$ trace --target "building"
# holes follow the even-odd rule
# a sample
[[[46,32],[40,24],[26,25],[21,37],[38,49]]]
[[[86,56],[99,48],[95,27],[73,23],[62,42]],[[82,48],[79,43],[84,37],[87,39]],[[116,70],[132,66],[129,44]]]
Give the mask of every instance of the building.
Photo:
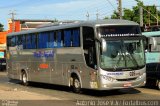
[[[41,25],[50,24],[56,21],[54,20],[36,20],[22,19],[19,20],[19,19],[14,20],[10,19],[8,21],[8,33],[15,32],[19,32],[20,31],[34,29],[40,26]]]

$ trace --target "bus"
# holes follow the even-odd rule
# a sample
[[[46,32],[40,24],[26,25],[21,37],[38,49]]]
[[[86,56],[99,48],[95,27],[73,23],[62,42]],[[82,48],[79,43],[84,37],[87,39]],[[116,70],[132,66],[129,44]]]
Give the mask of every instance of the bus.
[[[111,19],[107,20],[85,21],[58,22],[50,25],[31,30],[13,33],[7,35],[7,65],[8,77],[12,79],[17,79],[21,80],[24,85],[27,85],[29,81],[35,82],[46,83],[67,86],[71,87],[74,92],[80,92],[82,88],[88,89],[101,90],[108,90],[126,88],[139,87],[145,85],[146,79],[146,73],[144,47],[144,37],[141,32],[139,25],[137,23],[126,20]]]
[[[153,31],[151,32],[145,32],[141,33],[145,36],[146,36],[147,47],[146,48],[146,67],[147,81],[147,85],[151,85],[156,86],[160,91],[160,63],[159,65],[160,61],[160,31]]]

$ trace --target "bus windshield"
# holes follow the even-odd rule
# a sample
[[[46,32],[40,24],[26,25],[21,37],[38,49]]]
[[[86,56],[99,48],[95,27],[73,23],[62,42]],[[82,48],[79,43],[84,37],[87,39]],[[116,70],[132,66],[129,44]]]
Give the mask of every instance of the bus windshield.
[[[117,70],[117,68],[120,72],[120,69],[138,69],[143,66],[145,65],[144,54],[143,44],[143,40],[116,40],[112,41],[106,41],[107,45],[106,50],[106,52],[102,52],[100,56],[101,60],[100,62],[100,66],[102,69],[113,70]]]
[[[141,34],[139,26],[113,26],[109,27],[102,27],[98,28],[98,33],[101,35],[105,35],[106,37],[111,35],[114,36],[120,35],[122,36],[126,36],[127,39],[118,39],[118,37],[113,39],[114,40],[106,40],[106,46],[107,44],[106,51],[101,53],[100,58],[100,66],[102,69],[111,70],[115,70],[119,71],[125,69],[133,70],[134,69],[138,69],[142,68],[145,64],[144,56],[143,39],[139,38],[134,39],[130,39],[130,36],[138,34],[139,35]]]

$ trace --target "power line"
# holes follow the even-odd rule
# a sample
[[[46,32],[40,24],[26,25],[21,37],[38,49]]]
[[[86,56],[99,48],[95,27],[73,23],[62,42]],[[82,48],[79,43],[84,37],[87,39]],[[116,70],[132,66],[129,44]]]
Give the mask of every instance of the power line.
[[[114,6],[110,1],[111,0],[107,0],[110,5],[116,10],[116,8]]]

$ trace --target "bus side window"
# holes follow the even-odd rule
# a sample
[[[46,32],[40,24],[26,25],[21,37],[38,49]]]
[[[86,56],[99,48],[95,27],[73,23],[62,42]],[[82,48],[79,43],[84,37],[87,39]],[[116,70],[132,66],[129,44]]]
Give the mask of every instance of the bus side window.
[[[23,39],[24,37],[24,35],[21,35],[17,36],[17,41],[16,39],[17,44],[16,42],[17,46],[19,46],[19,47],[24,49],[25,47],[24,48],[25,40]]]
[[[62,47],[61,38],[61,34],[62,34],[59,30],[57,33],[57,46],[58,48]]]
[[[26,49],[26,35],[22,35],[22,39],[23,49]]]
[[[17,37],[17,45],[22,45],[22,35],[18,36]]]
[[[32,49],[36,49],[37,47],[37,36],[34,32],[34,34],[32,34]]]
[[[41,33],[38,33],[38,47],[39,49],[42,48],[42,42],[41,44],[42,41],[41,40],[43,39]]]
[[[71,30],[65,30],[64,33],[64,46],[67,47],[71,47]]]
[[[67,47],[79,47],[80,45],[80,32],[79,28],[75,28],[73,29],[68,29],[64,30],[64,46]]]
[[[54,32],[52,32],[54,31],[50,32],[49,37],[48,47],[50,48],[54,48]]]
[[[29,34],[27,35],[26,36],[26,49],[31,49],[32,47],[32,36],[33,35]]]
[[[10,46],[11,48],[11,37],[7,37],[7,47],[8,51]]]
[[[79,29],[75,29],[74,28],[72,37],[73,41],[72,46],[75,47],[79,47],[80,45],[80,30]]]
[[[16,36],[12,36],[11,39],[11,47],[17,46],[16,45]]]
[[[47,48],[47,44],[49,40],[48,38],[49,34],[46,32],[41,32],[43,33],[39,33],[38,38],[38,48]]]

